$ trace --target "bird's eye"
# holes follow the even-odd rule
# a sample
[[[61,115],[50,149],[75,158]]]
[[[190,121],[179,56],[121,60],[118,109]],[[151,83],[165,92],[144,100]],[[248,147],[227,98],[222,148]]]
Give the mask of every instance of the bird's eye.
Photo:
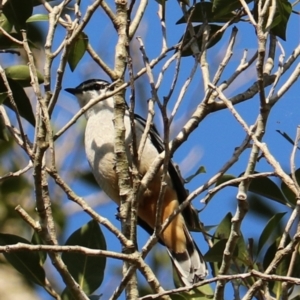
[[[103,85],[98,83],[95,83],[94,86],[95,91],[96,90],[100,90],[103,89]]]

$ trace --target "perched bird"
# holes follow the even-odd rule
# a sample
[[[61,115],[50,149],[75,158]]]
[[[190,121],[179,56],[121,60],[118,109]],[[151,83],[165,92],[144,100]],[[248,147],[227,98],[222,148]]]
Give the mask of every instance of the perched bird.
[[[85,112],[87,123],[85,133],[85,147],[86,155],[95,178],[102,190],[115,202],[119,205],[120,201],[117,175],[115,171],[114,136],[114,126],[113,122],[114,114],[114,101],[112,96],[99,102]],[[196,210],[190,204],[183,210],[182,214],[178,214],[160,236],[160,242],[166,246],[169,254],[181,281],[184,285],[188,286],[205,278],[207,274],[207,268],[204,260],[188,229],[199,229],[200,225]],[[138,214],[138,221],[141,226],[151,234],[155,225],[156,206],[161,184],[161,176],[162,172],[161,169],[151,182],[139,201]],[[182,179],[177,169],[171,161],[169,164],[166,188],[162,206],[162,222],[187,198],[187,192],[184,187]],[[75,88],[67,88],[66,91],[76,96],[81,107],[87,104],[90,100],[102,95],[108,91],[110,85],[107,81],[99,79],[92,79],[84,82]],[[154,125],[148,135],[143,152],[141,156],[138,170],[141,177],[145,174],[158,154],[164,150],[163,143]],[[130,149],[130,145],[132,141],[129,111],[126,110],[124,121],[126,130],[125,141],[128,160],[130,165],[132,161]],[[138,146],[145,127],[145,120],[139,116],[135,114],[135,125],[137,146]]]

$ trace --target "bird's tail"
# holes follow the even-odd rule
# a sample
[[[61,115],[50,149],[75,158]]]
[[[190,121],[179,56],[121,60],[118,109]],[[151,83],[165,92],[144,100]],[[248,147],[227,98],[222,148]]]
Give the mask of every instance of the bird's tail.
[[[174,266],[181,281],[185,286],[189,286],[197,282],[202,280],[206,277],[208,272],[206,264],[204,260],[203,256],[195,243],[191,235],[186,227],[184,225],[184,231],[186,238],[186,248],[184,252],[177,253],[168,249],[168,252]]]

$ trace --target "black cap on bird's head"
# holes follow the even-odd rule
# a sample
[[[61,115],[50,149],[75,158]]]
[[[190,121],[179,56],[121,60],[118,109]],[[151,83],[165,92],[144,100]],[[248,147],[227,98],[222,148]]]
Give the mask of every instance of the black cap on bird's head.
[[[81,83],[81,84],[74,88],[66,88],[65,91],[74,95],[82,94],[83,92],[90,91],[98,91],[106,89],[110,84],[108,81],[100,79],[91,79]]]

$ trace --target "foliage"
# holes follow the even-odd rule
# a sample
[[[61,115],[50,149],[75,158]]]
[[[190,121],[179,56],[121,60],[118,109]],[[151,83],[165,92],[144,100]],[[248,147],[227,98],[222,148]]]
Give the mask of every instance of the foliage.
[[[127,299],[152,299],[152,294],[164,295],[166,286],[169,299],[224,299],[228,298],[259,299],[298,299],[291,293],[299,283],[299,197],[300,169],[296,158],[300,133],[293,140],[288,133],[278,130],[281,139],[278,147],[293,147],[290,159],[290,171],[286,171],[284,158],[277,159],[268,134],[275,128],[267,125],[277,104],[296,83],[300,73],[299,63],[300,49],[290,37],[299,35],[299,29],[291,25],[300,16],[295,13],[299,5],[286,0],[262,1],[217,0],[193,2],[182,0],[177,3],[169,1],[157,1],[158,21],[151,17],[154,3],[143,1],[91,1],[89,6],[83,1],[6,0],[3,4],[0,20],[0,141],[1,145],[0,206],[0,249],[3,256],[2,263],[8,263],[20,273],[30,287],[40,286],[52,297],[58,299],[100,299],[111,296],[103,283],[113,272],[118,273],[113,298],[118,299],[125,288]],[[100,189],[83,161],[82,141],[78,136],[81,129],[73,125],[88,107],[76,112],[67,103],[60,89],[76,75],[83,77],[104,73],[114,82],[115,118],[115,132],[122,122],[125,105],[124,90],[130,91],[130,113],[133,118],[136,110],[143,110],[149,123],[154,122],[154,112],[162,120],[163,144],[160,148],[168,146],[143,178],[137,171],[139,157],[122,160],[124,152],[124,134],[115,134],[116,165],[111,168],[118,174],[121,203],[116,222],[113,215],[106,219],[102,210],[98,212],[77,194],[89,193]],[[185,181],[191,191],[187,201],[193,201],[204,223],[201,230],[208,247],[203,259],[209,264],[211,282],[205,280],[192,287],[183,287],[174,270],[173,277],[175,288],[156,278],[162,272],[169,272],[164,256],[153,247],[153,239],[148,241],[139,251],[135,238],[137,217],[133,206],[142,189],[150,183],[148,176],[162,165],[168,166],[171,157],[181,151],[189,167],[184,168],[192,173]],[[228,125],[218,116],[207,130],[207,137],[195,135],[207,121],[208,114],[213,117],[226,110],[240,125]],[[246,49],[241,57],[234,49],[238,36],[247,36],[255,42],[255,53],[249,58]],[[216,158],[199,166],[200,152],[197,147],[202,139],[209,139]],[[85,223],[80,217],[80,228],[66,233],[76,204],[82,215],[93,219]],[[232,132],[231,139],[236,147],[233,155],[224,152],[217,138],[227,132]],[[232,190],[236,196],[234,215],[224,200]],[[140,283],[136,289],[135,270],[139,270],[148,283]],[[109,257],[119,262],[118,267],[107,267]],[[147,22],[151,25],[145,34],[135,40]],[[149,92],[154,103],[154,111],[145,100]],[[251,232],[251,221],[260,226],[258,232]],[[236,67],[232,61],[232,53],[242,62]],[[197,159],[189,158],[190,150],[195,147]],[[200,194],[204,208],[193,200]],[[150,251],[152,260],[148,269],[148,262],[144,260]],[[133,135],[132,153],[138,153]],[[215,164],[220,156],[224,164],[221,168]],[[198,243],[197,231],[193,236],[203,253],[203,245]],[[236,126],[243,129],[243,134],[234,134]],[[224,290],[230,281],[234,292]],[[219,123],[223,124],[216,134],[212,133]],[[159,241],[160,223],[155,232]],[[113,224],[121,221],[121,231]],[[181,10],[180,15],[173,13],[177,8]],[[172,134],[176,124],[178,135]],[[183,211],[185,203],[176,212]],[[214,204],[214,211],[207,213]],[[104,226],[109,232],[101,232]],[[54,267],[48,266],[49,259]],[[115,249],[109,249],[113,242]]]

